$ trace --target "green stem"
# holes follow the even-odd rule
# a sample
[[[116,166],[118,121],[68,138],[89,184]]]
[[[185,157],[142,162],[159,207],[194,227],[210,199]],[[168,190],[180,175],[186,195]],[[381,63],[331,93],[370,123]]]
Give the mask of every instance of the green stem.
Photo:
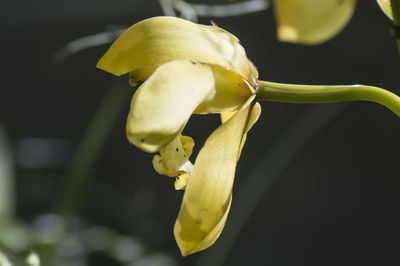
[[[263,81],[259,81],[259,88],[257,92],[256,100],[277,102],[300,103],[327,103],[351,101],[371,101],[385,106],[400,117],[400,97],[386,90],[374,86],[358,85],[301,85],[287,84]]]
[[[391,7],[393,16],[393,24],[398,30],[396,31],[400,31],[400,0],[390,0]],[[400,55],[400,39],[397,35],[396,37],[397,43],[399,53]]]

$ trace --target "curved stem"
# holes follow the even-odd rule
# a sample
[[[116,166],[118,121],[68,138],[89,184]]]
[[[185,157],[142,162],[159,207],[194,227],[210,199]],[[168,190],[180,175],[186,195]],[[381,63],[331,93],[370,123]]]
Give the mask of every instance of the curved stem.
[[[258,85],[259,87],[256,94],[256,100],[277,102],[300,103],[328,103],[350,101],[371,101],[383,105],[400,117],[400,97],[386,90],[377,87],[364,85],[301,85],[287,84],[263,81],[259,81]]]

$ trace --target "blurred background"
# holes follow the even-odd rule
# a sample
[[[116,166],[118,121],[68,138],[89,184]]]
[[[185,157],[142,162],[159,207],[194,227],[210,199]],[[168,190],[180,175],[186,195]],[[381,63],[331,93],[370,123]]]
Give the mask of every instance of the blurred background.
[[[125,136],[125,123],[134,87],[129,87],[127,77],[117,78],[94,67],[106,50],[120,30],[141,20],[168,12],[168,2],[163,8],[158,1],[118,0],[108,1],[100,0],[0,1],[1,52],[0,133],[0,265],[88,265],[178,266],[183,265],[327,265],[400,265],[400,192],[399,156],[400,152],[400,125],[398,117],[380,105],[364,102],[317,105],[308,105],[262,102],[262,116],[250,133],[237,168],[231,212],[222,235],[215,245],[203,252],[182,258],[173,236],[173,226],[178,213],[183,192],[174,190],[173,179],[158,175],[152,167],[152,154],[147,154],[130,145]],[[210,20],[237,36],[257,67],[263,80],[304,84],[367,84],[381,87],[400,95],[400,59],[388,20],[374,1],[359,1],[353,17],[348,26],[336,37],[322,45],[310,47],[277,42],[272,3],[261,1],[260,11],[226,17],[199,15],[199,23],[210,24]],[[195,156],[209,135],[219,124],[218,115],[192,116],[184,134],[195,138]],[[234,4],[238,1],[186,1],[198,4]]]

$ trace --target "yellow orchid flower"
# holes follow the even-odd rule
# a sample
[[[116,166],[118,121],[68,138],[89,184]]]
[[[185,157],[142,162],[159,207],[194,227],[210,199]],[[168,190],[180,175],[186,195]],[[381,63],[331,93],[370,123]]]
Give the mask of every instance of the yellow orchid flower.
[[[258,73],[255,67],[248,59],[243,48],[236,37],[215,25],[209,26],[200,25],[174,17],[156,17],[139,22],[131,27],[119,37],[98,63],[96,67],[117,75],[130,73],[130,80],[133,85],[144,80],[133,96],[126,129],[129,141],[139,148],[147,152],[161,152],[152,159],[154,167],[158,173],[177,178],[175,184],[176,189],[186,189],[174,230],[175,237],[183,256],[203,250],[213,244],[222,231],[230,208],[233,183],[236,165],[248,131],[259,117],[261,109],[259,103],[253,103]],[[209,137],[196,158],[194,165],[189,160],[194,143],[190,137],[180,135],[191,114],[221,113],[222,124]]]
[[[299,43],[309,45],[316,45],[324,42],[336,36],[349,22],[354,12],[356,4],[356,0],[274,0],[274,10],[277,27],[277,36],[280,41]],[[392,19],[392,11],[390,5],[390,0],[377,0],[377,2],[385,14]]]
[[[259,80],[257,70],[247,57],[244,49],[234,35],[214,25],[210,26],[199,25],[182,19],[170,17],[155,17],[137,23],[124,32],[98,62],[97,67],[118,76],[129,73],[131,85],[136,85],[143,81],[133,96],[126,128],[128,140],[137,147],[147,152],[160,153],[153,158],[154,169],[159,173],[176,178],[175,189],[186,189],[174,230],[174,235],[183,256],[206,249],[214,243],[223,230],[231,205],[233,184],[236,165],[246,138],[247,133],[260,116],[261,107],[255,100],[297,103],[319,103],[349,101],[371,101],[385,105],[400,117],[400,98],[392,93],[377,87],[361,85],[318,86],[283,84]],[[222,123],[208,138],[198,155],[193,165],[190,159],[194,143],[193,139],[181,134],[191,114],[220,113]]]

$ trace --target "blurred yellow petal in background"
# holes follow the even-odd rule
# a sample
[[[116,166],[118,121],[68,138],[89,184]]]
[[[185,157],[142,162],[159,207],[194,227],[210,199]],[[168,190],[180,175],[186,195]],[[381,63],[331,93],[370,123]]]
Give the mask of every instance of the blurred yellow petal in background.
[[[277,24],[277,36],[280,41],[291,42],[309,45],[316,45],[326,41],[332,38],[344,28],[352,17],[356,4],[356,0],[274,0],[275,15]]]

